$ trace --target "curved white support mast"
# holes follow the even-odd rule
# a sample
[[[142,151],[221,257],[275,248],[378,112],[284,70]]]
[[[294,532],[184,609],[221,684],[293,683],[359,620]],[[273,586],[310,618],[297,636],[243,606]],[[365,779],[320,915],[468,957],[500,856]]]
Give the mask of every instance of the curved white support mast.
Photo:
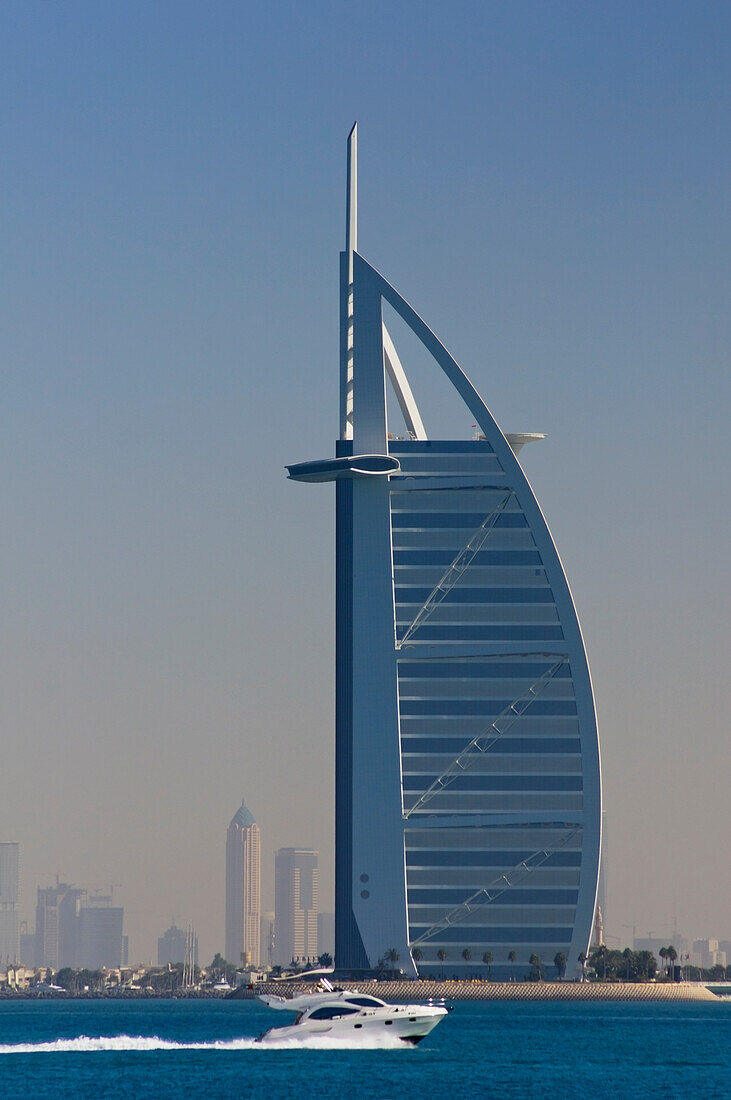
[[[427,435],[414,396],[402,365],[384,322],[382,329],[385,368],[392,385],[408,431],[411,437],[416,440],[427,440]]]

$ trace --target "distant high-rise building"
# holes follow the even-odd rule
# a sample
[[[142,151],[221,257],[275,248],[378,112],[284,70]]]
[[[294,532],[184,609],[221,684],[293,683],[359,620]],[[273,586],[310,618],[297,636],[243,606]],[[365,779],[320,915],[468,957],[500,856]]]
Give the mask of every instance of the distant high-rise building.
[[[274,958],[275,926],[275,915],[274,911],[267,911],[262,914],[261,925],[261,958],[260,962],[262,966],[272,967]]]
[[[77,966],[95,969],[102,967],[117,968],[123,964],[123,907],[115,906],[111,896],[93,895],[82,900],[78,909],[78,945]]]
[[[38,888],[36,911],[36,939],[35,966],[49,966],[55,970],[68,966],[77,967],[78,945],[78,911],[84,891],[67,884],[57,882],[54,886]]]
[[[27,968],[31,968],[35,966],[36,954],[36,941],[35,932],[29,932],[27,921],[20,921],[20,936],[19,934],[20,945],[19,957],[21,965]]]
[[[35,950],[35,966],[49,966],[55,970],[65,967],[96,969],[102,967],[119,967],[123,962],[124,948],[123,939],[123,908],[113,905],[111,896],[88,895],[84,890],[62,882],[50,887],[39,887],[37,895]]]
[[[274,954],[275,963],[282,966],[288,965],[292,959],[299,961],[316,958],[318,954],[318,852],[310,849],[282,848],[275,853],[275,931]]]
[[[0,843],[0,964],[18,962],[20,957],[19,924],[19,843]]]
[[[174,922],[158,940],[157,961],[159,966],[181,964],[186,961],[186,943],[187,935],[186,931],[177,927]],[[192,947],[192,957],[191,961],[196,967],[198,964],[198,937],[191,931]]]
[[[335,917],[334,913],[318,913],[318,956],[327,953],[334,959],[335,947]]]
[[[248,962],[259,967],[261,960],[260,940],[261,934],[261,848],[260,831],[252,814],[243,802],[227,829],[226,852],[226,923],[225,950],[227,960],[237,966]]]
[[[693,953],[690,961],[704,969],[710,969],[716,966],[726,967],[727,963],[727,956],[718,940],[714,939],[706,938],[693,941],[692,948]]]

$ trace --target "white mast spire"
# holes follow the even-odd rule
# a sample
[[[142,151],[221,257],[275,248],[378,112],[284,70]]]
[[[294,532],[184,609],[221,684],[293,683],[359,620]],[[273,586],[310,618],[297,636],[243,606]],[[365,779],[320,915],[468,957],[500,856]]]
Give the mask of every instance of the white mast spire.
[[[348,137],[347,154],[347,188],[346,231],[346,251],[348,255],[348,269],[349,285],[353,280],[353,253],[357,251],[358,244],[357,239],[357,122],[355,122]]]
[[[348,137],[347,150],[346,238],[345,249],[347,260],[347,274],[342,275],[341,296],[341,440],[353,439],[353,378],[354,358],[353,335],[354,295],[353,286],[354,254],[357,250],[357,121],[353,126]]]

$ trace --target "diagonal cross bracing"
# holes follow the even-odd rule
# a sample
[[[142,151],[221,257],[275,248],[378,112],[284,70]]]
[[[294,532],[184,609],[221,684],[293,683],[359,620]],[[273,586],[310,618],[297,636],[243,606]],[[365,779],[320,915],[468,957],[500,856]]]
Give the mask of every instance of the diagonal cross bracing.
[[[499,876],[488,885],[475,892],[459,905],[448,912],[444,917],[411,943],[412,948],[431,938],[447,928],[460,923],[474,911],[494,901],[500,896],[546,862],[554,853],[562,848],[579,832],[578,828],[572,828],[558,844],[534,853],[511,870]]]
[[[461,578],[486,541],[512,496],[514,491],[510,488],[495,509],[487,516],[449,566],[420,609],[400,640],[396,644],[396,648],[400,649],[414,633],[430,616]]]
[[[449,785],[469,768],[479,756],[489,750],[511,727],[541,693],[567,661],[568,656],[563,656],[532,683],[526,691],[506,708],[501,713],[490,725],[486,731],[473,739],[452,762],[449,766],[431,785],[403,815],[407,818]]]

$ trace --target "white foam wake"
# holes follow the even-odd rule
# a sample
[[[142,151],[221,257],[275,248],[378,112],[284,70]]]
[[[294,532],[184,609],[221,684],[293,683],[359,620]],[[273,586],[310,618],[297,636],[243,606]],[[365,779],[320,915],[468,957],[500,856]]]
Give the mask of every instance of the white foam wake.
[[[397,1036],[385,1035],[368,1036],[357,1042],[355,1037],[341,1040],[323,1036],[299,1040],[293,1039],[270,1040],[265,1043],[258,1043],[252,1038],[182,1043],[156,1037],[123,1035],[91,1037],[83,1036],[38,1043],[0,1044],[0,1055],[50,1053],[144,1052],[157,1051],[226,1051],[302,1049],[406,1049],[407,1045],[399,1040]]]

